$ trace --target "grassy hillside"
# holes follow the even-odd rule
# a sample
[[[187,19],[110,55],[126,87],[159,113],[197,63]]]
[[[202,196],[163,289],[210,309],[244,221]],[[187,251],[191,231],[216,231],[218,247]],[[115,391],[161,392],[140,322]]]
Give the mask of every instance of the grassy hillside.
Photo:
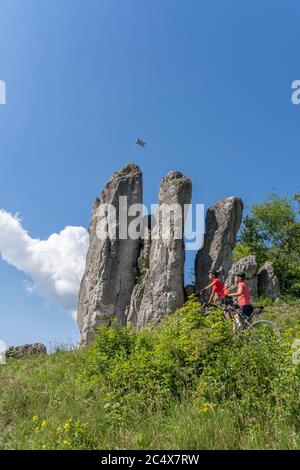
[[[84,351],[58,351],[50,356],[38,356],[19,360],[11,359],[0,368],[0,449],[152,449],[300,449],[300,410],[299,389],[300,367],[292,362],[294,338],[300,338],[300,303],[288,304],[278,303],[267,306],[265,317],[276,321],[281,328],[282,336],[280,342],[269,332],[233,335],[230,323],[223,321],[217,312],[207,318],[201,318],[197,312],[198,302],[190,301],[180,310],[168,318],[154,331],[136,332],[129,328],[101,328],[94,344]]]

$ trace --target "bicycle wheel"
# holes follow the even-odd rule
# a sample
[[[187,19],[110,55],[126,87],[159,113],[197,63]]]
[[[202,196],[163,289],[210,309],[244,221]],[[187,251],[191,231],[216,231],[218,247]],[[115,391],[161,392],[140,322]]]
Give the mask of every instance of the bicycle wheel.
[[[280,338],[280,332],[276,324],[268,320],[259,320],[255,322],[254,322],[249,329],[250,331],[254,329],[257,331],[266,331],[273,332],[278,339]]]

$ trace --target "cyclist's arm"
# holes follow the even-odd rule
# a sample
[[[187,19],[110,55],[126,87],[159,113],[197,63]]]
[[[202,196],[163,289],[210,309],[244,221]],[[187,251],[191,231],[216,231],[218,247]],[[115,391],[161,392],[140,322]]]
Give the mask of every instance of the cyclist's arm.
[[[211,288],[214,284],[214,282],[211,283],[206,287],[200,290],[200,292],[202,292]]]
[[[229,297],[240,297],[238,296],[242,295],[242,291],[243,291],[242,287],[239,287],[237,291],[237,292],[229,294],[226,295]]]

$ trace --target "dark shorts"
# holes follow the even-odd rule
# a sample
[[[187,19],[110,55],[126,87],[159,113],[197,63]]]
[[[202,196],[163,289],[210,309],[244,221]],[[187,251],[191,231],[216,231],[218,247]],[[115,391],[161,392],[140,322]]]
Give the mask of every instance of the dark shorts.
[[[244,316],[249,318],[253,312],[253,310],[254,310],[252,305],[244,305],[244,306],[240,308],[239,313]]]
[[[221,299],[221,305],[225,306],[228,305],[233,305],[234,303],[232,299],[233,298],[226,297],[225,295],[225,297]]]

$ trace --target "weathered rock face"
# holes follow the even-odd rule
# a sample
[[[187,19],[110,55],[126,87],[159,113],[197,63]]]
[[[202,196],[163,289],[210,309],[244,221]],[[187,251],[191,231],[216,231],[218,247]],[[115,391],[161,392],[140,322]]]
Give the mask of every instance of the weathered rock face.
[[[128,306],[125,313],[127,325],[130,325],[137,326],[140,324],[139,319],[139,314],[144,295],[145,288],[144,284],[144,280],[141,284],[136,284],[132,292],[129,305]]]
[[[258,265],[257,267],[256,257],[252,255],[246,257],[239,260],[233,264],[225,283],[225,286],[229,288],[235,288],[234,279],[234,274],[238,272],[245,272],[246,276],[246,281],[249,287],[251,296],[253,298],[257,297],[257,281],[258,283],[257,273]]]
[[[191,199],[191,192],[192,188],[191,181],[180,173],[176,172],[170,172],[162,181],[160,188],[159,199],[159,205],[155,217],[155,224],[151,229],[151,242],[149,256],[149,267],[141,284],[137,285],[134,289],[131,299],[130,305],[127,311],[127,320],[140,328],[148,324],[154,325],[167,315],[183,305],[184,301],[184,240],[176,238],[176,230],[174,230],[174,220],[171,216],[171,237],[168,239],[164,238],[164,231],[166,228],[165,218],[161,216],[161,212],[164,205],[179,205],[183,211],[184,204],[189,204]],[[180,222],[182,233],[184,225],[184,217]]]
[[[274,268],[272,262],[268,261],[258,270],[258,295],[266,297],[274,300],[281,296],[279,282],[277,276],[275,275]]]
[[[113,318],[117,318],[121,323],[125,322],[125,310],[130,301],[131,294],[134,286],[137,273],[137,264],[140,248],[140,239],[119,239],[119,215],[120,207],[119,196],[127,196],[127,205],[142,204],[142,172],[136,164],[128,164],[120,171],[114,174],[103,190],[101,198],[96,200],[93,210],[92,218],[89,230],[90,234],[89,249],[87,255],[85,272],[81,283],[78,306],[78,324],[81,335],[81,344],[89,344],[93,339],[96,328],[101,325],[109,325]],[[99,219],[99,210],[100,204],[112,204],[117,210],[117,221],[108,220],[108,232],[116,227],[117,239],[106,238],[101,240],[97,234]],[[127,228],[134,217],[128,217]]]
[[[45,354],[47,353],[46,346],[40,343],[36,343],[32,344],[27,344],[19,346],[12,346],[5,352],[6,358],[19,358],[30,355],[37,354]]]
[[[149,262],[151,243],[151,216],[147,215],[144,219],[143,227],[144,231],[144,237],[140,242],[140,254],[138,260],[138,268],[140,272],[142,272],[149,268]]]
[[[239,229],[242,220],[243,204],[241,199],[237,197],[228,197],[219,201],[207,211],[206,220],[206,233],[204,239],[204,244],[197,254],[195,263],[196,287],[197,292],[209,283],[208,272],[211,270],[221,271],[222,278],[225,280],[232,266],[232,252],[235,246],[237,233]]]
[[[246,281],[250,289],[251,297],[254,298],[258,296],[263,296],[274,300],[280,296],[280,290],[279,283],[274,271],[272,263],[268,260],[258,271],[258,267],[255,256],[250,255],[234,263],[233,264],[225,284],[229,289],[234,287],[234,274],[241,271],[245,272],[246,276]]]

